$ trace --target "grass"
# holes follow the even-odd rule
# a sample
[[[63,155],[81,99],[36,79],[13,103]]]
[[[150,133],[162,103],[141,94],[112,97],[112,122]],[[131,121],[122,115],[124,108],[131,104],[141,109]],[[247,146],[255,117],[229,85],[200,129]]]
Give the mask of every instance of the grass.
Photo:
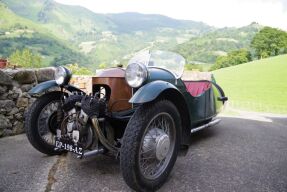
[[[229,105],[233,108],[252,111],[271,113],[276,113],[287,114],[287,55],[278,56],[269,58],[255,61],[235,66],[217,70],[213,72],[216,80],[221,85],[229,99]]]

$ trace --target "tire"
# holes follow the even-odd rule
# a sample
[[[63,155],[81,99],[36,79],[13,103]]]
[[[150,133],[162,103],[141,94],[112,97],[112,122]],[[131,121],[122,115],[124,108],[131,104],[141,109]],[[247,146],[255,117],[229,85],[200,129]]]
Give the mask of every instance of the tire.
[[[55,146],[44,139],[42,137],[39,132],[39,125],[38,121],[41,114],[41,113],[45,107],[52,103],[56,102],[60,102],[61,98],[62,92],[52,92],[45,94],[38,98],[32,105],[29,109],[26,115],[25,120],[25,126],[26,134],[30,143],[31,143],[34,148],[43,153],[49,155],[59,155],[65,152],[62,151],[56,151],[54,150]],[[50,130],[50,129],[46,132],[51,134],[51,136],[55,135],[55,131],[53,134]]]
[[[173,167],[176,160],[179,149],[180,144],[181,128],[181,121],[179,113],[177,109],[173,103],[167,100],[163,100],[153,103],[144,104],[140,106],[130,120],[127,126],[123,137],[122,144],[120,151],[120,166],[123,177],[128,186],[133,189],[137,191],[154,191],[160,188],[164,183],[168,177]],[[145,176],[145,173],[141,171],[141,158],[144,159],[141,155],[145,153],[140,151],[145,148],[145,142],[151,143],[146,138],[149,132],[151,132],[155,129],[151,127],[160,127],[155,122],[161,115],[165,118],[170,122],[172,122],[172,128],[168,131],[170,134],[172,129],[174,133],[170,140],[174,139],[168,144],[169,150],[164,160],[163,166],[154,177],[150,176]],[[156,134],[153,136],[157,136],[157,132]],[[153,161],[159,161],[158,159]]]

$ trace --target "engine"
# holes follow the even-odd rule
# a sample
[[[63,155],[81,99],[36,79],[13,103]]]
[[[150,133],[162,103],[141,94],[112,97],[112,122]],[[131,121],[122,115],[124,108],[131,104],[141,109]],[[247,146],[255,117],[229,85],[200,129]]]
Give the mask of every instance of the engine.
[[[95,130],[93,128],[92,123],[90,119],[93,117],[99,118],[103,118],[105,116],[107,109],[107,102],[105,98],[100,98],[98,95],[100,94],[91,95],[73,94],[64,99],[62,110],[60,108],[59,111],[58,118],[61,119],[60,127],[57,131],[57,138],[61,138],[64,143],[70,143],[73,145],[80,146],[84,150],[93,148],[99,145],[96,136]]]

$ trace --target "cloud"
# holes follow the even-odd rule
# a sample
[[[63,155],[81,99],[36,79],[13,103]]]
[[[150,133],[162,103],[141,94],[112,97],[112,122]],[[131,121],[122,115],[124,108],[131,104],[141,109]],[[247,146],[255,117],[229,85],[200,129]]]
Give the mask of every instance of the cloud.
[[[287,12],[287,1],[285,0],[281,0],[281,1],[283,8],[284,12]]]
[[[236,27],[247,25],[254,21],[261,23],[259,24],[268,25],[274,27],[278,27],[287,30],[287,0],[209,0],[194,1],[188,0],[120,0],[107,0],[103,1],[87,0],[55,0],[67,4],[81,5],[95,12],[102,13],[136,12],[167,15],[168,16],[179,19],[185,19],[189,20],[202,21],[208,24],[218,27],[233,26],[238,26]]]
[[[287,11],[287,0],[253,0],[254,1],[256,2],[257,1],[258,4],[263,3],[263,4],[266,3],[275,4],[280,3],[282,5],[282,9],[283,11]],[[252,0],[240,0],[242,1],[251,2]]]

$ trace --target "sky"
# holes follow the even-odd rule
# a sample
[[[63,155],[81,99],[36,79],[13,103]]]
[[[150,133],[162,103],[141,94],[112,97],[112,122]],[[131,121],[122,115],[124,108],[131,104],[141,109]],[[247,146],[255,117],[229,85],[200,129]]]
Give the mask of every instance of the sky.
[[[59,3],[73,5],[80,5],[89,9],[97,13],[110,13],[133,12],[152,14],[159,14],[168,16],[177,19],[200,21],[216,27],[238,27],[247,25],[254,21],[264,25],[266,25],[287,30],[287,0],[55,0]]]

